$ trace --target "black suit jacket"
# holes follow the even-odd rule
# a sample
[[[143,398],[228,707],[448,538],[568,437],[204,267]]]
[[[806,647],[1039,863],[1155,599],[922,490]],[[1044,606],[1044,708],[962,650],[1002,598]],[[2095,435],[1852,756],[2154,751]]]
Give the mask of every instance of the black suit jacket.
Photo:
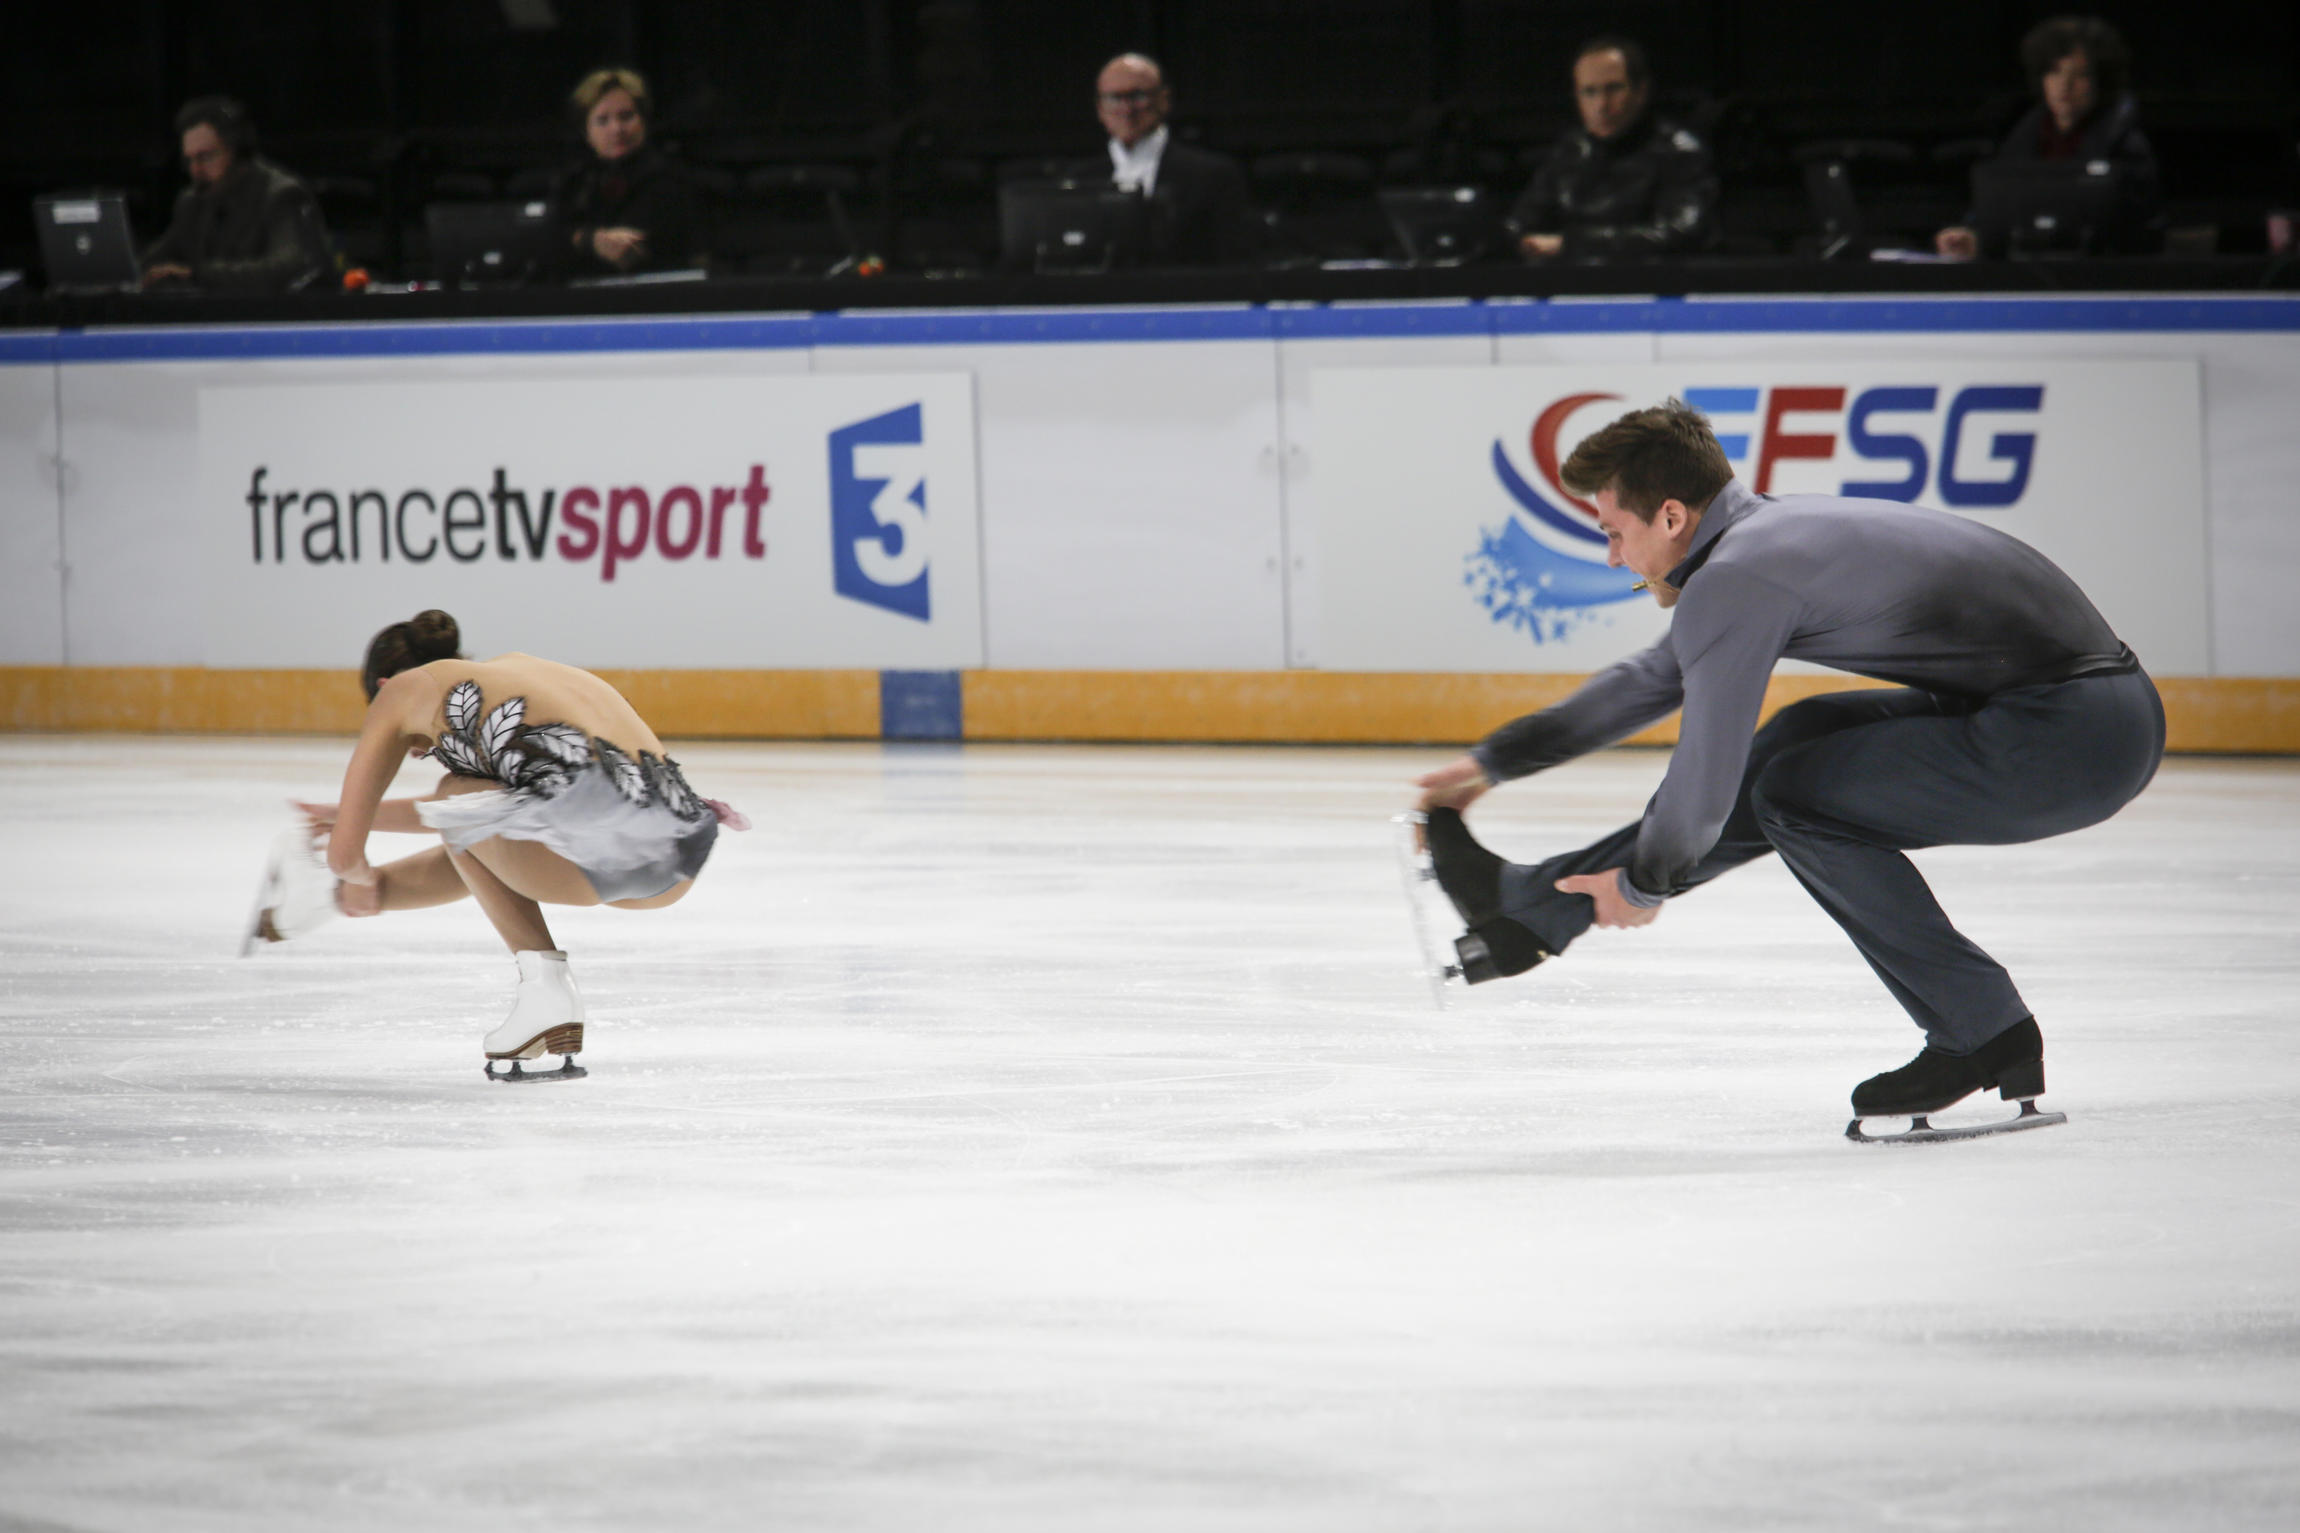
[[[1161,154],[1150,208],[1151,224],[1148,264],[1163,266],[1210,266],[1250,264],[1259,252],[1259,226],[1244,173],[1234,159],[1170,138]]]
[[[145,254],[145,265],[178,264],[190,268],[192,285],[206,292],[268,294],[296,291],[324,275],[333,259],[318,203],[304,184],[272,162],[250,155],[238,161],[217,186],[189,188],[178,197],[169,227]]]

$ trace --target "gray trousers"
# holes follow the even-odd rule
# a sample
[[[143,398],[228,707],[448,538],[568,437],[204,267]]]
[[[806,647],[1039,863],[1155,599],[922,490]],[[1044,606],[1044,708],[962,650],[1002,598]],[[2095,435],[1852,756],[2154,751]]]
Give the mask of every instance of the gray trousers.
[[[1717,842],[1674,895],[1773,851],[1842,928],[1934,1048],[1965,1055],[2030,1015],[2005,969],[1954,928],[1905,851],[1935,845],[2007,845],[2065,833],[2105,820],[2147,786],[2162,758],[2165,717],[2151,679],[2137,670],[2007,691],[1979,703],[1905,689],[1855,691],[1816,697],[1783,709],[1757,733],[1735,806]],[[1553,889],[1556,878],[1627,865],[1639,831],[1633,823],[1586,848],[1533,865],[1510,864],[1502,878],[1502,910],[1558,951],[1593,924],[1594,902]]]

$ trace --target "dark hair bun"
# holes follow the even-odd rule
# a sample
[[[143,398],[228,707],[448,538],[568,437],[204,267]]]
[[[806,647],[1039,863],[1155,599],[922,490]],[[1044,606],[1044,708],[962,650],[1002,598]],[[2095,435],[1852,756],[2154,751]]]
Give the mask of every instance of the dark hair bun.
[[[458,657],[460,650],[460,630],[455,618],[440,609],[428,609],[409,621],[391,624],[378,633],[370,643],[363,667],[362,686],[371,701],[384,681],[400,672],[439,660]]]
[[[449,614],[437,608],[420,613],[406,625],[409,644],[418,664],[454,657],[460,650],[460,632],[458,622]]]

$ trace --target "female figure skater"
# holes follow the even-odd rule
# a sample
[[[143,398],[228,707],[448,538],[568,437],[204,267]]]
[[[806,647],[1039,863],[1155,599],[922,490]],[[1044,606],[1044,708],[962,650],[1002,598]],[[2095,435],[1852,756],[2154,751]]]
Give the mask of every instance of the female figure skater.
[[[458,624],[434,609],[383,629],[369,645],[361,679],[371,704],[337,804],[298,804],[309,824],[275,860],[250,939],[284,940],[336,911],[355,917],[440,905],[472,895],[514,955],[520,974],[512,1011],[483,1041],[486,1074],[502,1081],[578,1077],[584,1027],[583,1004],[544,918],[543,904],[656,909],[683,899],[711,851],[720,823],[748,829],[740,814],[694,794],[654,733],[612,686],[584,670],[516,652],[480,662],[460,657]],[[403,758],[429,756],[449,772],[429,797],[383,800]],[[438,833],[442,844],[376,868],[367,861],[369,832]],[[547,1053],[564,1056],[561,1070],[528,1075],[519,1064]],[[324,867],[316,850],[324,832]]]

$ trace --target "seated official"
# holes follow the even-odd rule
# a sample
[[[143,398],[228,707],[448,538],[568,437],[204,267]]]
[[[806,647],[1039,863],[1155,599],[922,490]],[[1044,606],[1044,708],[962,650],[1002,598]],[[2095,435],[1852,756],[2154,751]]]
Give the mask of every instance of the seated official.
[[[226,97],[202,97],[187,103],[174,120],[190,185],[177,199],[168,228],[144,254],[143,285],[147,288],[177,287],[213,293],[276,294],[299,290],[325,275],[333,259],[321,212],[311,191],[290,173],[256,154],[256,131],[243,105]]]
[[[1652,76],[1642,47],[1627,38],[1604,36],[1585,42],[1573,62],[1572,80],[1580,124],[1554,146],[1505,220],[1525,259],[1575,258],[1596,259],[1677,254],[1705,249],[1715,242],[1718,189],[1708,149],[1695,134],[1649,112]]]
[[[2108,253],[2149,251],[2158,246],[2159,181],[2153,148],[2139,126],[2136,102],[2127,91],[2129,56],[2120,34],[2106,22],[2094,17],[2063,16],[2034,27],[2021,44],[2022,61],[2039,103],[2017,122],[1994,157],[1997,164],[2067,164],[2071,169],[2105,163],[2120,176],[2119,200],[2107,224],[2090,232],[2089,244]],[[2001,221],[1985,221],[1976,208],[1958,225],[1937,232],[1937,253],[1959,259],[2006,254],[2012,231]]]
[[[633,70],[612,68],[595,71],[577,86],[570,100],[589,152],[585,160],[567,172],[555,187],[554,198],[560,223],[567,229],[566,275],[592,277],[677,269],[698,264],[700,249],[697,195],[682,166],[647,140],[653,105],[644,79]]]
[[[1150,202],[1150,248],[1142,254],[1143,264],[1162,266],[1218,266],[1251,264],[1259,250],[1259,227],[1243,170],[1229,157],[1175,140],[1167,123],[1172,100],[1158,63],[1138,53],[1111,59],[1097,79],[1097,113],[1109,136],[1113,184],[1143,194]]]

